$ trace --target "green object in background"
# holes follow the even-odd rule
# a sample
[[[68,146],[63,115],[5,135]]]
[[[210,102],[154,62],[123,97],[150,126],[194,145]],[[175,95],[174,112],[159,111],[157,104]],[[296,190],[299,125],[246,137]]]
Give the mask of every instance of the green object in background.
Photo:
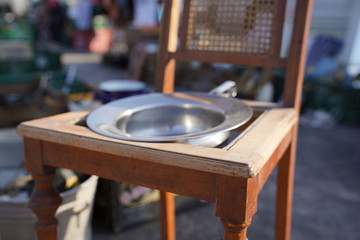
[[[27,21],[16,20],[16,21],[9,22],[4,20],[5,19],[0,19],[0,39],[7,40],[25,40],[31,42],[35,41],[34,40],[33,28],[32,27]]]
[[[67,73],[63,71],[54,71],[50,73],[50,83],[55,89],[60,90],[65,86],[65,81],[66,75]],[[77,77],[76,76],[74,80],[72,83],[69,87],[70,87],[70,94],[72,93],[76,93],[87,92],[88,90],[85,85],[83,80],[81,78]]]
[[[14,59],[6,61],[0,61],[0,87],[3,86],[19,84],[29,84],[35,81],[40,78],[42,73],[47,72],[49,75],[49,81],[52,87],[60,91],[65,85],[66,72],[63,71],[63,67],[61,61],[61,53],[58,49],[46,46],[39,46],[34,48],[34,54],[33,58],[29,59]],[[70,86],[70,93],[77,93],[84,92],[88,91],[88,90],[83,83],[82,79],[76,77],[74,81]]]
[[[30,83],[40,78],[42,73],[37,71],[38,72],[19,73],[15,74],[17,73],[2,75],[0,73],[0,87],[3,85]],[[48,71],[49,77],[49,82],[53,88],[58,89],[56,90],[61,90],[65,85],[66,72],[65,72],[61,70],[56,70],[58,71]],[[69,87],[70,87],[70,92],[68,93],[74,93],[87,92],[88,90],[84,84],[84,80],[78,77],[76,77],[73,82]]]
[[[311,83],[305,83],[304,88],[304,98],[303,109],[320,109],[325,110],[332,114],[335,118],[341,122],[345,123],[354,124],[360,124],[360,89],[357,89],[339,84]]]
[[[31,81],[32,77],[40,75],[41,72],[48,71],[59,71],[62,69],[62,65],[60,56],[60,52],[47,48],[41,47],[43,48],[36,48],[34,56],[30,59],[12,59],[7,61],[3,60],[0,60],[0,84],[7,84],[23,82]]]
[[[36,47],[35,50],[35,55],[34,62],[37,69],[38,70],[60,70],[62,67],[61,59],[60,56],[61,56],[60,51],[55,50],[48,47]]]
[[[5,77],[6,79],[6,75],[12,75],[30,73],[37,71],[35,64],[36,63],[32,60],[13,60],[11,61],[0,61],[0,79],[4,78]]]
[[[0,87],[3,85],[15,84],[22,83],[28,83],[34,80],[40,76],[40,73],[38,72],[28,72],[22,73],[22,72],[20,73],[14,73],[4,74],[0,74]]]

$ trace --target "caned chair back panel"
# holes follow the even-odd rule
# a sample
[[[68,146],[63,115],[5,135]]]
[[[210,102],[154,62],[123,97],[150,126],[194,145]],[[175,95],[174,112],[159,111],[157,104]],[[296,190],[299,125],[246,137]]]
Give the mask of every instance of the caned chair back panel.
[[[297,0],[292,35],[288,58],[281,57],[280,52],[282,41],[284,18],[287,1],[283,0],[183,0],[182,16],[180,16],[180,0],[164,0],[165,5],[160,36],[160,46],[157,69],[156,86],[158,91],[169,92],[173,91],[175,65],[176,61],[191,61],[227,63],[246,66],[273,67],[286,68],[286,77],[284,91],[284,105],[298,108],[302,84],[306,47],[312,0]]]
[[[181,38],[180,42],[182,51],[197,51],[212,52],[228,54],[275,56],[279,56],[279,52],[281,44],[281,38],[277,37],[282,35],[283,22],[286,2],[282,0],[224,0],[220,1],[216,0],[186,0],[184,10],[184,20],[182,25]]]

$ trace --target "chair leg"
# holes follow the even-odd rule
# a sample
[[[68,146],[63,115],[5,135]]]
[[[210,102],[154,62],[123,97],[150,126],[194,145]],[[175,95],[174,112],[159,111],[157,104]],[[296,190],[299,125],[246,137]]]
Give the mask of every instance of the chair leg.
[[[291,236],[292,205],[293,197],[293,190],[294,174],[295,164],[296,142],[296,134],[293,134],[293,139],[291,143],[279,163],[277,183],[277,191],[276,212],[275,240],[290,240]],[[293,130],[296,133],[297,129]]]
[[[250,223],[241,223],[227,222],[226,219],[221,219],[222,222],[224,227],[224,240],[248,240],[246,236],[247,234],[247,230],[250,225]]]
[[[57,231],[58,221],[55,216],[55,212],[60,205],[62,201],[62,199],[58,192],[54,189],[53,185],[53,181],[55,172],[55,168],[47,167],[44,171],[40,172],[32,172],[32,176],[34,180],[35,184],[35,188],[30,198],[28,206],[30,207],[37,217],[37,221],[35,225],[37,233],[37,238],[40,240],[53,240],[57,239]]]
[[[160,191],[160,198],[161,218],[162,236],[162,240],[175,240],[175,201],[174,196],[172,193]]]
[[[257,186],[257,178],[249,179],[239,178],[228,176],[223,176],[217,176],[216,211],[216,216],[220,218],[224,227],[224,240],[247,240],[247,230],[251,223],[253,216],[257,210],[258,191]]]

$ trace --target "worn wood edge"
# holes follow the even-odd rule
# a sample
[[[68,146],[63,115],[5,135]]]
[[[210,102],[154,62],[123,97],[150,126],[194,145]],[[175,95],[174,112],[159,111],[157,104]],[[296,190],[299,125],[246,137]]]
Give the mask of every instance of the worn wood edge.
[[[84,127],[72,125],[75,121],[72,115],[79,120],[84,117],[87,113],[68,113],[59,115],[57,119],[53,117],[25,122],[19,125],[17,129],[17,133],[25,137],[83,148],[91,150],[99,151],[126,157],[181,167],[222,174],[233,176],[247,177],[252,177],[249,172],[248,163],[256,160],[259,156],[255,153],[244,151],[240,153],[229,152],[223,149],[202,147],[176,143],[148,143],[123,141],[99,135]],[[47,120],[53,122],[52,126]]]
[[[232,154],[222,150],[222,153],[227,155],[228,158],[219,160],[207,152],[212,149],[206,149],[207,153],[205,154],[191,155],[185,152],[182,153],[160,149],[131,145],[125,145],[118,142],[114,142],[106,140],[95,139],[84,136],[77,136],[70,133],[61,133],[53,130],[43,129],[36,129],[36,139],[82,148],[95,151],[103,152],[129,158],[136,159],[158,163],[214,173],[248,178],[253,176],[248,168],[248,164],[241,162],[241,159],[250,160],[259,156],[251,152],[238,154]],[[21,130],[23,135],[30,138],[34,136],[34,127],[23,126]],[[182,144],[172,143],[174,151],[176,147]],[[107,147],[103,147],[105,142]]]
[[[259,193],[273,170],[279,162],[280,161],[289,145],[290,145],[292,137],[292,134],[287,134],[279,145],[273,153],[269,160],[267,160],[265,165],[262,167],[260,172],[256,174],[256,176],[258,187],[258,189]]]
[[[180,143],[153,143],[129,141],[115,139],[98,134],[85,127],[64,124],[64,125],[45,126],[40,126],[36,124],[21,124],[18,128],[18,133],[25,137],[32,138],[44,141],[48,141],[66,145],[84,147],[88,144],[95,144],[91,150],[104,151],[111,154],[119,154],[125,157],[124,153],[132,148],[136,150],[144,149],[144,151],[151,150],[177,154],[187,156],[212,159],[218,159],[222,161],[234,161],[239,156],[236,153],[224,151],[224,149],[189,145]],[[236,163],[240,164],[247,165],[247,161],[241,162],[236,160]],[[227,157],[222,156],[226,153]],[[79,140],[82,143],[78,143]]]
[[[265,112],[252,124],[227,147],[227,151],[242,152],[251,152],[258,155],[256,158],[249,159],[250,161],[248,167],[250,176],[255,177],[266,164],[277,149],[282,147],[281,144],[288,144],[284,140],[291,132],[292,129],[299,119],[295,110],[290,108],[286,109],[275,109]]]
[[[88,115],[90,113],[87,111],[84,111],[80,112],[68,112],[50,116],[31,120],[27,121],[25,121],[19,124],[16,130],[16,133],[21,136],[23,136],[22,134],[22,130],[23,126],[30,126],[46,128],[51,126],[52,127],[61,126],[65,124],[75,124]]]
[[[131,158],[198,170],[227,175],[250,178],[255,176],[265,164],[278,143],[285,135],[288,129],[281,129],[281,134],[276,134],[278,140],[269,142],[269,139],[262,144],[256,143],[256,147],[250,144],[248,139],[254,137],[252,133],[254,129],[258,132],[263,131],[261,128],[264,122],[269,121],[268,112],[264,113],[252,124],[231,144],[226,148],[222,149],[188,145],[177,143],[148,143],[123,141],[99,135],[84,127],[73,125],[80,119],[86,116],[87,112],[79,113],[67,113],[42,119],[34,120],[22,123],[17,130],[18,134],[26,137],[89,149]],[[274,109],[268,111],[284,112],[289,114],[285,114],[281,121],[277,123],[278,128],[283,128],[283,122],[290,121],[294,115],[292,109]],[[279,130],[276,127],[271,134]],[[278,116],[274,112],[270,115]]]

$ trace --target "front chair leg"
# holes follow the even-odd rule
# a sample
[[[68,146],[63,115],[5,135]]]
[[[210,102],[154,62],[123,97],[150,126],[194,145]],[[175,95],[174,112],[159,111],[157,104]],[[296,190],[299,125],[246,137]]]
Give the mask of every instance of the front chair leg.
[[[44,171],[40,173],[32,173],[33,178],[35,183],[35,188],[31,195],[29,202],[29,206],[37,217],[37,221],[35,225],[37,232],[37,236],[39,240],[57,240],[57,228],[58,222],[55,216],[55,212],[60,205],[62,201],[62,199],[58,192],[54,189],[53,182],[55,170],[54,168],[46,167]]]
[[[251,221],[244,223],[239,223],[241,222],[236,223],[229,221],[228,221],[225,219],[221,219],[222,223],[224,227],[224,239],[227,240],[246,240],[247,238],[247,230],[251,223]]]
[[[293,136],[293,141],[289,146],[281,159],[279,163],[277,185],[277,194],[276,211],[276,215],[275,240],[290,240],[291,236],[291,226],[292,212],[293,190],[295,162],[296,140]],[[296,136],[296,134],[293,135]]]
[[[218,176],[217,179],[216,208],[216,214],[221,220],[224,226],[224,240],[246,240],[247,230],[251,223],[252,218],[257,209],[257,205],[258,191],[256,183],[253,179],[248,179],[225,176]]]

